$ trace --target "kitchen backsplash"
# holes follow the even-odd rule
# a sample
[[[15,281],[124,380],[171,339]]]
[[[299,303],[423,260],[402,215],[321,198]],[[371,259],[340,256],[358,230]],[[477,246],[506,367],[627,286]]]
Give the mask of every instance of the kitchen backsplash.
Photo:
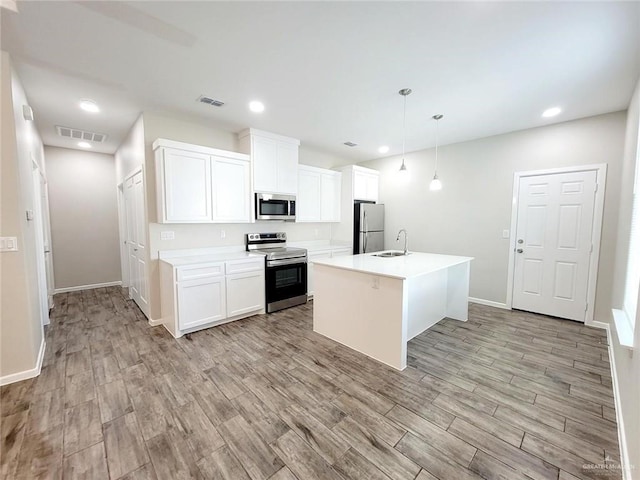
[[[244,245],[246,233],[261,232],[275,232],[282,231],[287,233],[288,241],[293,242],[321,240],[331,240],[332,223],[297,223],[268,221],[248,224],[161,224],[153,223],[149,224],[149,251],[151,259],[158,259],[158,251],[165,250],[212,247]],[[173,239],[162,239],[164,233],[165,238],[173,236]]]

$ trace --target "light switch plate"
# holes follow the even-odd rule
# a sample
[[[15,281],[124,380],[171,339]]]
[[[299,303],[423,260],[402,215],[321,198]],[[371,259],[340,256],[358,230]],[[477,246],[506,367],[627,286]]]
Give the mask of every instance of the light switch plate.
[[[160,235],[161,240],[174,240],[175,238],[175,232],[173,231],[161,231],[161,237]]]
[[[18,248],[17,237],[0,237],[0,252],[5,252],[18,251]]]
[[[510,234],[509,230],[505,229],[504,229],[502,233],[502,238],[504,239],[508,239],[510,235]]]

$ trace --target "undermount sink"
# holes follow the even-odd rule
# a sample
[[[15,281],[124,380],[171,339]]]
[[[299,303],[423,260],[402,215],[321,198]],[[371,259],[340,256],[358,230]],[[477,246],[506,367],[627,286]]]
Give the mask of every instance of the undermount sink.
[[[406,253],[398,251],[386,251],[388,252],[384,252],[377,254],[373,255],[375,256],[382,257],[393,257],[409,255],[409,253]]]

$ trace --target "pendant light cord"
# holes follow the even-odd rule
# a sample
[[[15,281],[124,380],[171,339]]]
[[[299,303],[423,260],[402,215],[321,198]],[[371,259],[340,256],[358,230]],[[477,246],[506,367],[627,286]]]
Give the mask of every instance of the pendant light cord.
[[[406,95],[404,95],[403,118],[403,133],[402,154],[402,163],[404,166],[405,158],[405,151],[406,129]]]
[[[438,128],[439,120],[440,119],[436,120],[436,137],[435,156],[435,163],[434,174],[437,175],[438,161]]]

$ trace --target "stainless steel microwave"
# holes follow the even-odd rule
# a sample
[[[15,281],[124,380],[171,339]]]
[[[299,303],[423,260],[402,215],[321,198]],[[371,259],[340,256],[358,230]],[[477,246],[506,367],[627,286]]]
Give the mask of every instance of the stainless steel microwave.
[[[263,193],[255,193],[255,220],[268,220],[295,221],[296,215],[296,197],[292,195],[269,194]]]

